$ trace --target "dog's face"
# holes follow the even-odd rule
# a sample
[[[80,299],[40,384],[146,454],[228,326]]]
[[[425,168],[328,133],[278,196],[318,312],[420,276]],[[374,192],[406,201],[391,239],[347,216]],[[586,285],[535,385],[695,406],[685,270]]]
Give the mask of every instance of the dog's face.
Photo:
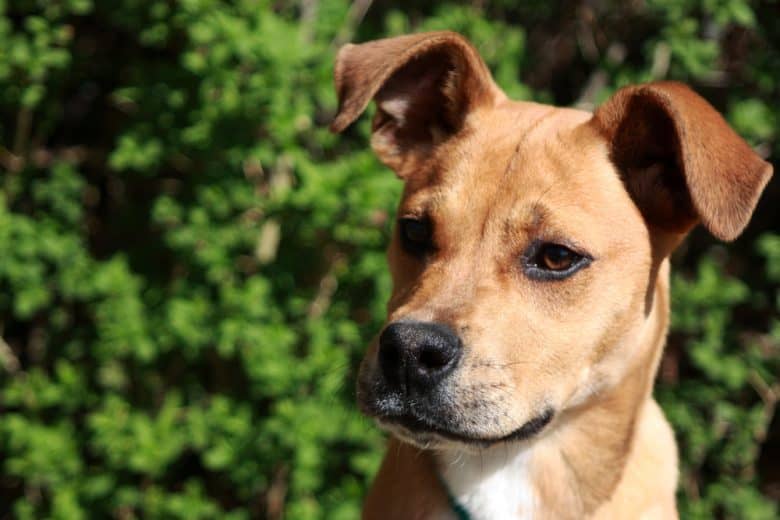
[[[427,323],[444,324],[457,342],[453,369],[439,380],[424,376],[417,379],[415,359],[390,359],[377,355],[379,341],[370,349],[360,375],[360,400],[365,410],[392,424],[401,416],[398,432],[415,440],[430,441],[424,424],[440,432],[439,437],[468,440],[495,440],[519,434],[528,423],[540,426],[561,409],[582,401],[614,377],[614,356],[627,357],[632,338],[641,332],[651,268],[651,248],[647,227],[607,157],[607,147],[597,134],[582,125],[590,115],[555,109],[518,106],[510,102],[475,116],[470,123],[481,130],[433,149],[429,167],[408,177],[389,254],[395,288],[389,306],[388,323],[413,329]],[[384,333],[383,348],[394,349]],[[409,371],[392,381],[395,370]],[[422,336],[420,342],[437,340]]]
[[[657,276],[665,257],[699,219],[721,238],[732,238],[743,228],[771,171],[725,124],[715,111],[689,90],[674,84],[622,91],[594,114],[508,100],[495,85],[474,49],[453,33],[433,33],[346,47],[335,70],[342,108],[334,126],[338,131],[358,116],[370,99],[378,101],[372,143],[378,154],[406,183],[388,256],[394,283],[386,327],[369,349],[359,374],[358,397],[361,408],[397,435],[420,446],[477,445],[532,438],[563,412],[581,405],[624,378],[652,353],[639,351],[643,337],[656,334],[666,317],[653,316]],[[689,134],[701,123],[710,135],[692,140]],[[711,180],[712,170],[728,170],[726,179]],[[728,190],[728,202],[712,195],[710,190]],[[695,149],[705,143],[707,153]]]

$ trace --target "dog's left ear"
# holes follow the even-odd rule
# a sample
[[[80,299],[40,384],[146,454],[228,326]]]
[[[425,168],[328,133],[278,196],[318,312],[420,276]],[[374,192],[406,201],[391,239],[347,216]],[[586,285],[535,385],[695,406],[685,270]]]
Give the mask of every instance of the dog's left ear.
[[[405,172],[413,170],[417,159],[428,157],[431,147],[460,130],[468,113],[479,107],[505,99],[504,95],[494,83],[487,67],[473,46],[461,35],[447,31],[440,31],[383,39],[356,45],[348,44],[341,48],[337,56],[334,76],[339,103],[338,112],[330,128],[339,133],[357,119],[372,99],[376,100],[377,108],[372,127],[372,146],[380,159],[404,178]]]
[[[648,222],[663,229],[685,233],[699,221],[714,235],[723,240],[734,240],[747,224],[762,191],[772,174],[772,166],[760,158],[729,126],[714,108],[686,86],[675,82],[658,82],[621,89],[597,110],[591,122],[609,142],[611,159],[620,172],[629,191]]]

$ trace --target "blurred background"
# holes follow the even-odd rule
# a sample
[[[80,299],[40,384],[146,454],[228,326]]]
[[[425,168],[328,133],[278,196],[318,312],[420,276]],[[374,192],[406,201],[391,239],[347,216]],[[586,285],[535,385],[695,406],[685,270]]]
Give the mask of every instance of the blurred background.
[[[369,116],[338,137],[326,131],[337,105],[331,79],[334,55],[340,44],[423,30],[453,29],[471,38],[501,85],[512,97],[591,109],[622,85],[667,77],[688,82],[725,114],[732,125],[765,157],[780,158],[780,4],[775,0],[486,1],[206,0],[0,0],[0,519],[196,518],[353,519],[383,450],[383,435],[354,406],[354,375],[364,347],[381,326],[389,285],[384,255],[401,183],[373,157],[368,145]],[[780,175],[775,174],[745,235],[726,246],[697,229],[674,258],[672,330],[656,393],[675,429],[681,453],[680,506],[683,518],[777,519],[780,494],[780,420],[776,411],[780,390]]]

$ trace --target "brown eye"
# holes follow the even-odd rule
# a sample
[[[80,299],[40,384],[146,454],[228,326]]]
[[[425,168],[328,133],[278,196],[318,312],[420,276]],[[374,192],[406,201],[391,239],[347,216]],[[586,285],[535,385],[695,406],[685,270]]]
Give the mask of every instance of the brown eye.
[[[399,232],[402,245],[406,251],[415,254],[421,254],[426,252],[432,248],[432,237],[429,219],[403,218],[399,220]]]
[[[539,254],[539,262],[538,267],[554,271],[564,271],[572,266],[579,256],[571,250],[563,246],[557,245],[544,245]]]
[[[534,280],[559,280],[564,279],[572,275],[580,269],[589,265],[592,259],[589,255],[579,253],[561,244],[534,242],[523,256],[525,274]]]

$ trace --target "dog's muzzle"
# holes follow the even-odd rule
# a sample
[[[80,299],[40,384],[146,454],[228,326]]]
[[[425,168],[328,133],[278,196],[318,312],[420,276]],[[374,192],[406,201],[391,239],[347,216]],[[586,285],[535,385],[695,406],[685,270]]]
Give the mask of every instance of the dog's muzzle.
[[[379,424],[405,439],[421,446],[444,440],[486,446],[502,442],[523,441],[535,436],[551,422],[555,414],[553,407],[545,406],[512,431],[495,434],[481,428],[481,418],[495,416],[494,404],[480,396],[471,396],[458,390],[457,378],[451,377],[463,363],[464,350],[462,341],[449,326],[439,323],[402,321],[389,324],[380,335],[375,363],[370,362],[363,366],[358,383],[358,401],[362,411],[378,420]]]

